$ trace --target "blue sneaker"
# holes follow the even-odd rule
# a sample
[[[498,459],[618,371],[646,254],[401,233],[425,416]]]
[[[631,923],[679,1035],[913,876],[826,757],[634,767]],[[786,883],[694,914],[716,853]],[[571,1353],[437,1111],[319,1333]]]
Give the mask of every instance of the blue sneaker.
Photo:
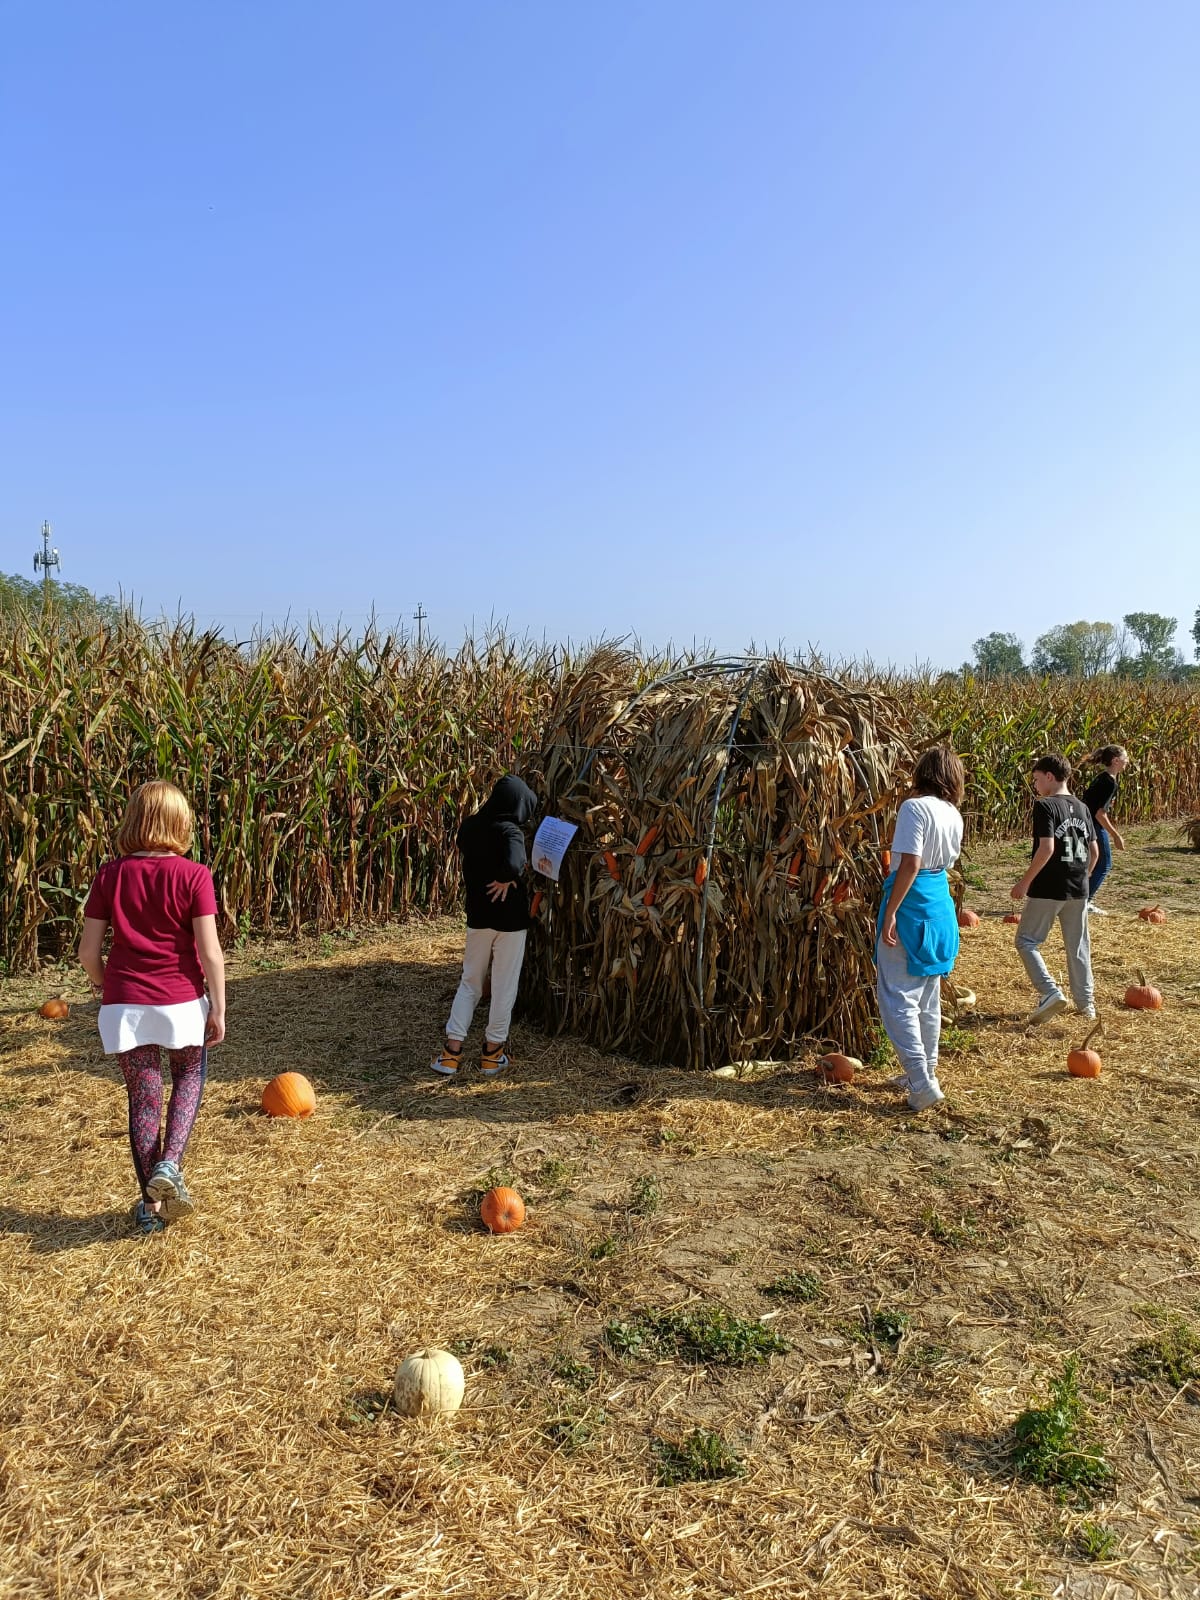
[[[161,1216],[169,1223],[192,1215],[195,1208],[177,1165],[168,1161],[160,1161],[154,1169],[147,1185],[147,1193],[150,1199],[161,1202]]]
[[[136,1232],[145,1237],[165,1231],[167,1224],[163,1217],[149,1208],[143,1200],[139,1200],[132,1209],[131,1218]]]

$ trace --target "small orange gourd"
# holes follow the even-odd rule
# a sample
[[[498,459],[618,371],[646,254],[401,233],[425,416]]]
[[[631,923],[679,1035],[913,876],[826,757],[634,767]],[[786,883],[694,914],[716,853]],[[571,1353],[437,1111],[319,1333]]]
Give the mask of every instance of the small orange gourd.
[[[1130,1008],[1140,1010],[1157,1010],[1163,1008],[1163,997],[1159,990],[1147,982],[1145,973],[1138,969],[1138,984],[1127,988],[1124,998],[1124,1004]]]
[[[972,910],[965,908],[959,911],[957,920],[960,928],[974,928],[978,926],[980,922],[980,918],[978,914]]]
[[[862,1068],[862,1061],[840,1053],[834,1052],[819,1059],[816,1065],[817,1074],[826,1082],[849,1083],[854,1081],[856,1071]]]
[[[297,1072],[289,1071],[278,1075],[264,1087],[261,1104],[263,1111],[273,1117],[307,1118],[315,1109],[315,1093],[311,1084],[305,1076]]]
[[[1155,925],[1161,925],[1167,921],[1167,913],[1159,906],[1141,908],[1138,913],[1139,919]]]
[[[492,1234],[506,1234],[519,1230],[525,1219],[525,1205],[519,1193],[510,1187],[500,1186],[492,1189],[484,1196],[480,1204],[480,1218]]]
[[[697,886],[703,887],[707,879],[708,873],[708,867],[707,860],[702,857],[697,865],[694,875],[694,881]]]
[[[1002,921],[1004,924],[1015,925],[1021,923],[1021,914],[1016,912],[1009,912],[1003,916]]]
[[[1088,1034],[1082,1045],[1070,1051],[1067,1058],[1068,1072],[1073,1076],[1083,1078],[1096,1078],[1100,1076],[1102,1067],[1101,1058],[1098,1052],[1089,1048],[1092,1038],[1102,1030],[1102,1024],[1098,1021],[1096,1025]]]
[[[45,1019],[54,1020],[65,1020],[69,1015],[69,1004],[59,996],[45,1001],[39,1009],[39,1015]]]

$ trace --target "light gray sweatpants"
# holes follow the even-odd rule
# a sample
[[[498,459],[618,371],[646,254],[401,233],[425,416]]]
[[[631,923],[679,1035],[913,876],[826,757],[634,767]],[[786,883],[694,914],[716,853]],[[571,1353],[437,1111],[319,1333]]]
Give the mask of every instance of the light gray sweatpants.
[[[1061,924],[1071,996],[1077,1008],[1082,1011],[1093,1007],[1094,989],[1090,957],[1090,941],[1086,899],[1060,900],[1027,897],[1021,915],[1021,921],[1015,937],[1015,944],[1029,977],[1041,1000],[1061,995],[1060,986],[1049,972],[1039,950],[1057,919]]]
[[[876,943],[877,995],[882,1023],[906,1073],[908,1091],[914,1093],[926,1089],[937,1077],[939,1039],[941,1022],[940,991],[941,978],[913,976],[908,973],[907,956],[902,943],[893,948],[886,945],[880,936]]]
[[[486,1037],[489,1042],[499,1044],[506,1041],[519,983],[527,935],[525,930],[513,932],[467,928],[462,978],[454,999],[446,1031],[448,1039],[461,1041],[467,1037],[475,1008],[481,997],[490,962],[492,971],[490,1011]]]

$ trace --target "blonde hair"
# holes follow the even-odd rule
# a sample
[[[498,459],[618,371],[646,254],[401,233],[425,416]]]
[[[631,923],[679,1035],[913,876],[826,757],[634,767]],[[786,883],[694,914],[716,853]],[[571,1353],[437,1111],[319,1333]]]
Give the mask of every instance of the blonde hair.
[[[193,836],[193,814],[187,799],[177,787],[163,780],[154,780],[141,785],[133,794],[115,836],[115,845],[118,853],[124,857],[142,851],[165,850],[184,855],[190,850]]]

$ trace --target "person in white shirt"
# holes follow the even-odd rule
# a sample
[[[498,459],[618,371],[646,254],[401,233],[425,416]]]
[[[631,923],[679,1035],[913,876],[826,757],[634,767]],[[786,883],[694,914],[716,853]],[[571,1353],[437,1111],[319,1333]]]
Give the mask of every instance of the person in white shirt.
[[[941,1016],[940,979],[953,970],[959,945],[957,917],[946,874],[961,853],[963,822],[959,809],[966,779],[961,759],[946,746],[936,746],[922,755],[915,769],[912,795],[900,807],[891,846],[890,873],[884,885],[876,936],[877,995],[882,1023],[902,1065],[909,1106],[916,1111],[930,1109],[945,1098],[937,1076]]]

